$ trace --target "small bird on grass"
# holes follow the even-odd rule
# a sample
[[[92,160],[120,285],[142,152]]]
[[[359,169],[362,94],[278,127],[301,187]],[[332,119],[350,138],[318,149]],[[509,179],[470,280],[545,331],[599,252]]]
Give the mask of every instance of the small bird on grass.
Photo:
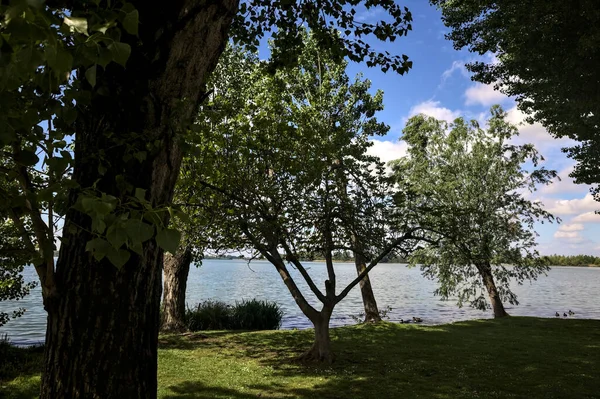
[[[560,315],[557,311],[555,314],[555,317],[560,317]]]
[[[567,313],[563,313],[563,316],[566,317],[568,316]]]
[[[417,317],[413,317],[413,322],[418,323],[424,322],[423,321],[422,319]]]
[[[575,314],[576,313],[571,310],[569,310],[568,313],[570,316],[575,315]]]

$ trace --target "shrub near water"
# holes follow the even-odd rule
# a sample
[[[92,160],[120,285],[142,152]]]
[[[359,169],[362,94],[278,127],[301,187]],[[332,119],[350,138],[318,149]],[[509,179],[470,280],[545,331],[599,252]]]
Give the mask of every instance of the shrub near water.
[[[188,329],[192,331],[205,330],[274,330],[280,327],[283,314],[280,308],[276,303],[262,300],[252,299],[239,302],[232,306],[220,301],[207,300],[198,304],[196,308],[188,309],[186,313],[186,320]]]
[[[235,306],[231,309],[231,329],[250,330],[273,330],[280,329],[283,313],[278,304],[264,300],[253,299],[248,301],[244,300],[237,302]]]

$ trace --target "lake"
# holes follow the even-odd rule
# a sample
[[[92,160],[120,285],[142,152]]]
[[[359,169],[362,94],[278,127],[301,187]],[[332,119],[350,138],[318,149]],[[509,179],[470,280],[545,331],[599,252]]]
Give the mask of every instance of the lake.
[[[282,328],[308,328],[312,326],[299,310],[274,267],[265,261],[223,260],[205,260],[200,268],[191,266],[187,292],[187,306],[192,306],[203,300],[212,299],[233,303],[237,300],[257,298],[275,301],[281,306],[284,312]],[[380,264],[374,268],[370,274],[374,291],[380,310],[391,307],[388,316],[390,321],[419,317],[423,319],[425,324],[440,324],[469,319],[492,318],[492,311],[480,311],[468,307],[458,308],[453,300],[443,301],[432,294],[437,283],[421,276],[420,270],[401,264]],[[510,315],[546,317],[553,317],[556,311],[562,313],[572,309],[575,313],[574,318],[585,318],[600,319],[600,304],[596,297],[600,291],[600,268],[566,267],[553,267],[546,277],[513,288],[519,297],[520,306],[505,305]],[[46,316],[42,306],[41,291],[38,286],[29,296],[19,301],[0,302],[1,309],[8,311],[22,306],[28,310],[21,318],[11,321],[0,329],[0,335],[8,334],[13,343],[24,345],[44,341]],[[358,285],[336,308],[330,325],[337,326],[355,323],[351,316],[362,312],[362,302]],[[357,276],[353,263],[338,263],[336,267],[338,292]],[[325,264],[320,262],[306,262],[306,267],[319,287],[323,287],[326,276]],[[292,274],[310,302],[314,305],[318,303],[296,270],[292,268]],[[35,279],[35,271],[29,266],[24,273],[28,280]]]

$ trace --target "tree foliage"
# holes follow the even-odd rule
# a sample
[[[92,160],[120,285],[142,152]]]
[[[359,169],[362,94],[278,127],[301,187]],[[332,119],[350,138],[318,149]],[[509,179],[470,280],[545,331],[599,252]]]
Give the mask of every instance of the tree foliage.
[[[205,84],[231,35],[240,43],[251,46],[271,31],[280,48],[272,64],[275,68],[292,61],[299,48],[294,38],[300,26],[306,25],[341,55],[400,72],[410,67],[408,59],[368,50],[365,35],[391,40],[410,29],[410,14],[389,0],[358,2],[279,2],[251,1],[241,7],[238,0],[210,1],[186,0],[161,4],[145,1],[16,0],[0,3],[0,150],[5,160],[0,171],[18,184],[1,205],[0,214],[9,208],[17,212],[15,224],[27,246],[36,248],[32,261],[40,280],[48,321],[46,354],[41,397],[153,397],[156,393],[156,347],[159,310],[160,278],[163,251],[176,251],[181,232],[168,226],[171,218],[180,212],[170,203],[185,148],[181,145],[205,96]],[[355,17],[359,3],[368,9],[382,8],[387,22],[372,25],[359,23]],[[61,248],[56,265],[53,257],[56,239],[55,219],[64,215],[64,229],[60,232]],[[335,27],[350,27],[338,34]],[[68,355],[71,362],[57,361]]]
[[[486,84],[495,84],[499,90],[510,96],[515,96],[520,109],[530,115],[530,121],[540,121],[549,132],[557,137],[569,137],[581,142],[565,151],[578,162],[572,175],[577,183],[594,184],[600,183],[600,101],[600,77],[597,66],[600,61],[600,13],[596,0],[567,1],[555,0],[518,1],[430,0],[441,8],[445,25],[451,29],[447,37],[453,41],[456,49],[465,48],[480,54],[492,53],[496,55],[497,62],[472,62],[466,67],[474,73],[473,79]],[[597,187],[591,190],[600,201],[600,192]]]
[[[544,256],[544,261],[545,259],[547,265],[552,266],[600,266],[600,257],[589,255],[563,255],[553,254],[555,255]]]
[[[451,124],[421,115],[413,117],[407,122],[403,136],[408,145],[408,156],[392,162],[393,173],[401,187],[395,199],[412,215],[416,223],[430,232],[429,243],[414,253],[409,260],[412,265],[420,265],[426,276],[439,279],[440,286],[435,293],[446,299],[456,294],[459,306],[468,301],[474,307],[482,309],[488,307],[481,272],[477,266],[489,264],[501,299],[517,305],[517,300],[508,283],[515,281],[520,284],[527,279],[533,279],[547,270],[536,251],[534,222],[555,219],[537,202],[532,202],[525,197],[525,192],[535,190],[537,184],[548,184],[556,173],[542,168],[525,170],[526,161],[536,167],[542,158],[531,144],[519,146],[511,144],[510,139],[518,134],[516,127],[505,121],[506,113],[496,105],[492,110],[485,130],[476,122],[458,118]]]
[[[274,74],[267,73],[268,65],[256,61],[254,56],[233,51],[228,57],[238,57],[217,67],[215,95],[199,121],[200,138],[199,144],[205,157],[188,166],[196,171],[197,200],[208,205],[211,212],[218,213],[220,219],[216,224],[225,247],[256,252],[267,259],[276,267],[302,311],[317,327],[317,319],[325,313],[327,325],[333,308],[359,281],[359,277],[349,285],[338,290],[333,260],[334,252],[347,250],[361,253],[373,267],[384,256],[396,248],[405,236],[390,230],[390,182],[377,158],[367,154],[370,136],[386,134],[388,127],[376,119],[375,113],[382,109],[382,92],[370,93],[370,82],[358,77],[352,82],[345,73],[346,62],[335,60],[311,35],[304,33],[305,46],[296,67],[279,70]],[[324,291],[311,277],[301,258],[324,258],[328,276]],[[318,311],[299,289],[288,271],[290,266],[298,269],[315,297],[323,304],[323,310]],[[355,236],[360,237],[361,247],[355,246]]]

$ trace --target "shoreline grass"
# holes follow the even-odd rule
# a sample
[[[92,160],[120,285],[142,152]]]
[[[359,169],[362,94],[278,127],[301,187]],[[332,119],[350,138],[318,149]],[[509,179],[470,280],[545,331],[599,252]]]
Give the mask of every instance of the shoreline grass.
[[[159,336],[158,398],[316,398],[600,398],[600,320],[511,317],[499,320],[476,320],[436,326],[406,325],[388,323],[332,328],[333,347],[338,359],[333,365],[302,364],[294,359],[307,348],[312,339],[312,330],[292,330],[245,332],[220,331]],[[0,398],[31,398],[37,395],[42,353],[27,353],[28,360],[21,370],[0,370]],[[15,352],[29,350],[14,348]],[[37,357],[37,365],[32,357]]]

